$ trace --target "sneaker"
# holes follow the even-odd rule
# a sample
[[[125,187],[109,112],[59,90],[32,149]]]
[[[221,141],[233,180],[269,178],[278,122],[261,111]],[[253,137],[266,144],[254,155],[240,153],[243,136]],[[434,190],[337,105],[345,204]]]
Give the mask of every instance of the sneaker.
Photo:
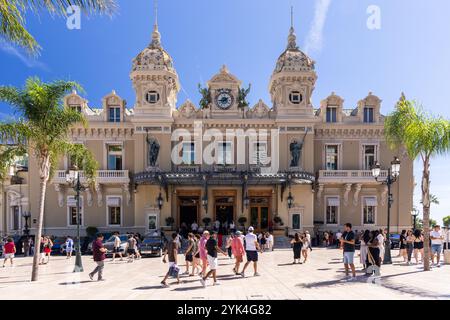
[[[256,277],[261,275],[257,272],[255,272],[254,275]]]
[[[206,282],[204,278],[202,277],[200,280],[201,283],[204,288],[206,288]]]
[[[245,278],[245,274],[246,273],[242,272],[240,273],[241,277]]]
[[[217,281],[213,283],[213,286],[217,286],[221,284]]]
[[[90,272],[89,275],[90,280],[93,280],[93,276]]]
[[[355,277],[351,276],[353,277],[348,277],[347,281],[350,282],[351,282],[356,280],[356,277]]]
[[[106,281],[104,278],[99,278],[101,279],[96,280],[100,282]]]
[[[167,283],[163,282],[161,282],[161,286],[164,288],[168,288],[169,286]]]

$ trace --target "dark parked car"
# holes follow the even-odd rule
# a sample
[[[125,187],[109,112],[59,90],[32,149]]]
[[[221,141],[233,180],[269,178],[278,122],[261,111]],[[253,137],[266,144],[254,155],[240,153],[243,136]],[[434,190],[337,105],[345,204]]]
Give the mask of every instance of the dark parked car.
[[[399,248],[400,246],[400,234],[391,234],[390,237],[391,249]]]
[[[142,256],[146,255],[156,255],[160,257],[162,255],[162,251],[164,246],[164,240],[162,236],[161,235],[151,234],[152,235],[147,235],[143,240],[140,245],[140,251]]]
[[[66,238],[64,237],[55,237],[57,238],[53,239],[53,245],[51,250],[52,250],[51,254],[54,255],[62,254],[61,253],[61,249],[64,244],[65,244]]]

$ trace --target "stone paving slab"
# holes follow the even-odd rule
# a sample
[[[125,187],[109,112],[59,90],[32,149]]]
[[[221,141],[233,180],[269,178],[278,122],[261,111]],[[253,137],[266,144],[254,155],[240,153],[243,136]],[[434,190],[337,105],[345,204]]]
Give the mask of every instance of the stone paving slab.
[[[252,269],[248,269],[246,279],[232,273],[233,261],[223,257],[219,258],[218,278],[221,284],[213,287],[210,280],[206,289],[202,287],[198,276],[192,277],[182,276],[182,284],[176,285],[173,280],[169,280],[170,288],[162,288],[159,284],[167,269],[167,264],[162,263],[160,258],[146,258],[131,263],[107,260],[104,272],[105,282],[91,282],[87,274],[96,266],[90,256],[83,256],[84,273],[73,273],[74,258],[68,260],[60,256],[51,257],[50,264],[41,267],[39,281],[29,282],[31,270],[31,258],[16,258],[14,267],[0,268],[0,293],[3,299],[39,299],[50,296],[54,299],[96,299],[109,300],[122,299],[139,300],[143,299],[202,300],[212,299],[225,300],[241,300],[302,299],[312,300],[321,299],[372,300],[395,299],[450,299],[450,265],[444,265],[429,272],[424,272],[421,265],[405,265],[396,256],[399,251],[392,251],[394,265],[382,265],[382,277],[372,283],[359,271],[357,281],[347,282],[343,280],[342,251],[335,249],[314,249],[311,253],[307,264],[292,265],[292,250],[282,249],[264,253],[260,257],[259,267],[260,277],[252,277]],[[181,254],[179,259],[184,272],[184,260]],[[358,263],[357,268],[362,269]],[[359,258],[354,258],[359,263]]]

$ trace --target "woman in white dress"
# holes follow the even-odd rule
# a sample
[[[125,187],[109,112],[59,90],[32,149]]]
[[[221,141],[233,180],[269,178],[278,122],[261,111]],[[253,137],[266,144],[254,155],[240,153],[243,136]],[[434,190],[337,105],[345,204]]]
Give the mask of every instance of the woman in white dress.
[[[380,250],[380,259],[382,263],[384,259],[385,249],[385,234],[383,230],[381,228],[377,237],[378,241],[378,246]]]
[[[360,240],[360,262],[363,266],[363,269],[366,269],[367,265],[366,260],[367,262],[368,248],[367,243],[369,242],[370,238],[370,232],[369,230],[365,230]]]

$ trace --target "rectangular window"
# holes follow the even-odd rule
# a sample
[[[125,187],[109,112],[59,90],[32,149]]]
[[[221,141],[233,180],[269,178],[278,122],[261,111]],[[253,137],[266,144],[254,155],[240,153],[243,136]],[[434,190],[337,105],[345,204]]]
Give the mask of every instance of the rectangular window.
[[[108,145],[107,148],[108,155],[107,156],[107,170],[122,170],[122,146],[120,145]]]
[[[70,196],[67,198],[68,216],[68,225],[71,226],[76,226],[77,224],[77,220],[79,217],[80,221],[80,225],[83,225],[83,221],[82,217],[83,213],[83,200],[80,196],[80,209],[81,209],[79,214],[77,214],[78,210],[76,196]]]
[[[326,148],[326,170],[338,170],[338,145],[327,145]]]
[[[373,123],[374,121],[374,108],[372,107],[365,107],[364,110],[364,122],[367,123]]]
[[[19,206],[13,206],[11,207],[12,219],[12,230],[19,230],[20,228],[20,219],[21,215]]]
[[[368,225],[376,224],[375,223],[376,213],[377,202],[376,198],[371,197],[369,198],[364,198],[363,207],[363,224]]]
[[[195,158],[195,143],[193,142],[184,142],[182,146],[182,158],[183,164],[194,164]]]
[[[81,113],[82,111],[82,107],[79,105],[71,105],[70,108],[75,111]]]
[[[121,223],[121,208],[119,207],[114,206],[109,206],[108,209],[109,221],[109,225],[120,225]]]
[[[374,145],[365,145],[363,146],[364,156],[364,170],[371,170],[372,166],[375,164],[376,160],[376,146]]]
[[[217,163],[220,164],[232,164],[232,153],[231,146],[232,146],[231,142],[219,142],[218,145],[218,152]]]
[[[327,107],[326,112],[326,122],[330,123],[334,123],[337,122],[337,108],[335,107]]]
[[[327,198],[326,218],[326,224],[337,224],[338,222],[338,215],[340,202],[339,204],[339,198],[334,197],[332,198]]]
[[[252,164],[262,165],[266,165],[267,163],[267,143],[265,142],[255,142],[252,157]]]
[[[293,229],[297,230],[301,228],[301,224],[300,215],[299,213],[295,213],[293,214],[292,215],[292,229]]]
[[[108,121],[111,122],[120,122],[120,107],[110,107],[109,110],[109,116]]]

